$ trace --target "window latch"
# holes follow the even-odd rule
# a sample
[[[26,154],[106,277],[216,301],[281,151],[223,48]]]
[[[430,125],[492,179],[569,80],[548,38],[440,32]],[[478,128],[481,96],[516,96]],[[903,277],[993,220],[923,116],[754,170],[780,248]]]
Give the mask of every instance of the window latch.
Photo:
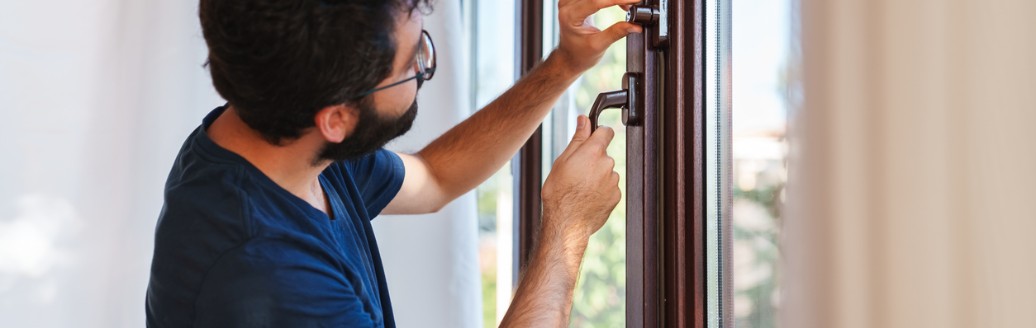
[[[627,22],[640,25],[646,29],[645,31],[651,38],[653,47],[661,49],[668,46],[669,31],[668,6],[668,0],[659,0],[657,5],[635,5],[630,8],[627,14]]]
[[[636,126],[640,125],[641,115],[640,111],[642,108],[643,98],[640,89],[640,74],[634,73],[626,73],[623,78],[623,90],[601,93],[597,98],[590,112],[589,116],[592,131],[595,131],[599,126],[599,118],[601,114],[605,109],[614,108],[622,108],[622,123],[627,126]]]

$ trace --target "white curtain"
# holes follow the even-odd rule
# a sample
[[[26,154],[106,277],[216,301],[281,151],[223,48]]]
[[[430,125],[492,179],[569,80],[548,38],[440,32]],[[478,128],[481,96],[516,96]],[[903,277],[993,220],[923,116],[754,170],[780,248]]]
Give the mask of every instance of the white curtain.
[[[222,104],[203,66],[206,52],[197,17],[197,1],[84,0],[0,1],[0,327],[143,327],[144,295],[148,277],[155,223],[161,206],[164,180],[181,143],[210,109]],[[477,275],[471,276],[475,284],[450,283],[447,278],[466,283],[467,278],[424,274],[448,265],[456,272],[465,272],[464,258],[474,262],[474,243],[464,244],[467,231],[475,229],[472,200],[468,198],[444,213],[454,214],[451,219],[400,219],[415,221],[414,230],[394,229],[378,224],[399,323],[414,323],[423,312],[408,310],[419,306],[407,300],[430,290],[408,288],[408,282],[415,279],[425,285],[450,285],[430,306],[449,305],[450,326],[469,326],[478,318],[456,314],[477,312]],[[467,113],[456,96],[464,92],[463,75],[465,61],[444,57],[435,81],[424,88],[421,123],[414,133],[429,137],[435,128],[430,118],[449,117],[454,122]],[[460,47],[457,5],[442,1],[427,24],[445,57]],[[400,272],[398,248],[447,250],[462,245],[472,248],[441,262],[435,262],[418,271]],[[434,238],[399,237],[409,231],[435,233]],[[438,101],[439,94],[452,100]]]
[[[1028,0],[883,0],[859,1],[801,0],[806,107],[793,122],[793,155],[789,187],[790,213],[786,222],[783,318],[784,327],[1031,327],[1036,325],[1036,173],[1036,25],[1036,2]]]
[[[383,216],[376,219],[374,225],[385,268],[397,324],[401,327],[441,327],[446,328],[479,327],[482,321],[481,290],[477,252],[478,230],[475,196],[472,192],[451,203],[437,214],[417,216]],[[461,9],[459,1],[437,1],[433,14],[425,19],[425,29],[432,35],[436,46],[438,65],[434,79],[424,84],[419,94],[419,115],[411,132],[389,145],[390,149],[407,152],[417,151],[470,114],[469,62],[465,51]]]
[[[181,143],[208,110],[220,104],[203,69],[205,50],[198,26],[195,1],[105,1],[0,1],[0,152],[0,278],[0,325],[9,327],[142,327],[144,294],[148,277],[154,227],[162,201],[163,182]]]

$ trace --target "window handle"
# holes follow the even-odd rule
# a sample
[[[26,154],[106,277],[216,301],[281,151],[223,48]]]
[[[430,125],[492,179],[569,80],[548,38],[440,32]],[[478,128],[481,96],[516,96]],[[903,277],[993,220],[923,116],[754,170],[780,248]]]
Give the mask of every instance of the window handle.
[[[628,90],[620,90],[618,91],[607,92],[599,94],[590,112],[589,116],[592,131],[596,131],[599,126],[599,117],[604,110],[610,108],[619,108],[627,106]]]
[[[626,73],[623,78],[623,90],[601,93],[597,98],[590,112],[589,116],[592,131],[595,131],[599,126],[599,117],[605,109],[614,108],[622,108],[622,121],[625,126],[636,126],[640,124],[640,120],[643,101],[640,91],[640,75],[635,73]]]

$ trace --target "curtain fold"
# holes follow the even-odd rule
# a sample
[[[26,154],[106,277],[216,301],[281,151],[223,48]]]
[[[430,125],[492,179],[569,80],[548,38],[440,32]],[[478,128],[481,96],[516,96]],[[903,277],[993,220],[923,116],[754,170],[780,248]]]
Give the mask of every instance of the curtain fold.
[[[1031,326],[1036,320],[1036,260],[1031,253],[1036,247],[1036,212],[1032,199],[1036,182],[1036,129],[1031,128],[1036,120],[1036,40],[1030,31],[1036,30],[1036,2],[1004,0],[986,1],[885,0],[869,1],[801,0],[805,107],[792,121],[793,144],[784,250],[785,258],[782,314],[785,327],[1002,327]]]

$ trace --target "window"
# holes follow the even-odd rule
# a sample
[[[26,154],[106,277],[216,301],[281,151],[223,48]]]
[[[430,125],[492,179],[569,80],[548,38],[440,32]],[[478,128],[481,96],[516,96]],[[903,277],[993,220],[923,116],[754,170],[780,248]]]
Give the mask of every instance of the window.
[[[708,170],[707,240],[709,297],[708,318],[709,327],[742,327],[765,328],[777,326],[777,314],[780,304],[780,246],[784,187],[787,180],[787,116],[798,107],[798,63],[792,36],[792,0],[712,0],[706,3],[707,15],[714,18],[706,25],[708,40],[706,46],[707,87],[706,127],[716,127],[708,133],[706,163],[718,164]]]
[[[577,286],[571,326],[685,327],[700,324],[704,303],[704,261],[701,255],[704,189],[700,187],[704,170],[701,133],[704,101],[695,91],[702,89],[701,37],[695,33],[702,22],[701,2],[686,3],[678,1],[645,1],[644,6],[655,13],[653,21],[645,21],[646,33],[629,36],[625,42],[619,42],[596,69],[589,72],[545,123],[541,132],[531,139],[517,170],[519,214],[514,218],[520,222],[518,245],[520,251],[531,244],[522,242],[535,232],[539,209],[538,186],[543,176],[538,176],[569,139],[572,119],[578,113],[586,113],[598,93],[620,89],[625,72],[633,74],[635,81],[626,93],[636,94],[639,105],[630,107],[630,113],[639,113],[640,120],[624,127],[619,123],[622,110],[606,110],[601,120],[616,128],[618,137],[609,152],[625,170],[625,199],[606,226],[592,238]],[[552,49],[551,35],[538,31],[544,16],[551,17],[555,2],[521,1],[523,35],[541,35],[545,40],[523,39],[521,52],[527,56],[540,56],[532,48],[545,44]],[[603,27],[625,16],[622,11],[604,11],[594,19]]]
[[[588,112],[598,93],[620,89],[624,73],[635,73],[640,81],[630,88],[643,97],[637,111],[640,122],[623,127],[619,110],[605,110],[600,121],[615,128],[618,136],[609,151],[623,174],[624,198],[605,227],[592,238],[576,289],[571,326],[692,327],[773,327],[779,303],[780,213],[786,170],[785,118],[801,97],[795,83],[798,73],[790,23],[792,0],[748,0],[734,4],[729,0],[649,0],[640,5],[655,10],[655,21],[643,23],[648,30],[616,44],[605,56],[602,63],[576,83],[520,155],[525,159],[512,162],[515,188],[514,245],[519,262],[538,224],[538,188],[555,155],[563,150],[571,136],[575,115]],[[526,68],[554,46],[554,1],[518,0],[518,68]],[[625,13],[616,9],[602,12],[593,19],[601,28],[622,19]]]

